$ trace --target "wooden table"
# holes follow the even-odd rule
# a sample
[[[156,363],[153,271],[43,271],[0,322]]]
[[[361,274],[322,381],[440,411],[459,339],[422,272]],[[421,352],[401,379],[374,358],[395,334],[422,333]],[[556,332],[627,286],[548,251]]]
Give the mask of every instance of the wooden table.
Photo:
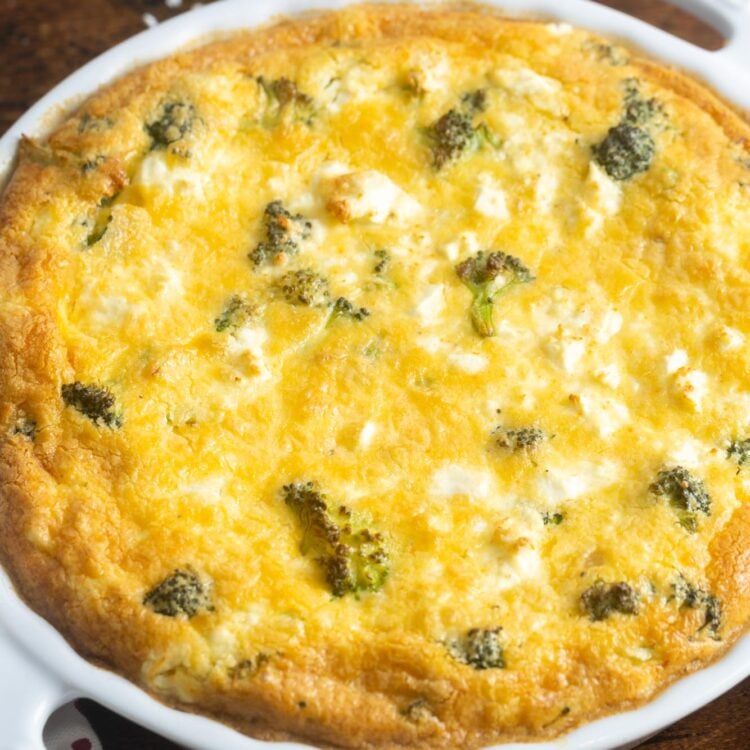
[[[181,8],[171,10],[161,0],[79,0],[64,2],[49,0],[0,0],[0,133],[4,132],[29,106],[65,76],[96,55],[144,28],[144,13],[163,20],[191,6],[191,0],[184,0]],[[653,750],[745,750],[750,747],[750,678],[718,700],[647,741],[643,746]],[[177,746],[147,732],[90,701],[81,701],[81,707],[102,739],[105,750],[169,750]],[[642,0],[605,0],[604,4],[629,12],[667,30],[713,49],[721,47],[721,37],[694,19],[661,2]]]

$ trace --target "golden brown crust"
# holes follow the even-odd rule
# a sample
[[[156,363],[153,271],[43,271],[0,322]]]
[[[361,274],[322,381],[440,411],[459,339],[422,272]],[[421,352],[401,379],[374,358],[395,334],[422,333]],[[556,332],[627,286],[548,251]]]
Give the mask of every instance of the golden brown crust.
[[[264,31],[245,34],[138,69],[91,98],[81,108],[88,121],[105,120],[117,112],[117,127],[106,135],[109,151],[94,180],[80,179],[80,161],[95,158],[104,138],[96,129],[83,128],[80,114],[63,123],[43,146],[26,140],[21,147],[21,163],[0,204],[0,281],[8,297],[0,309],[0,432],[7,436],[0,445],[0,558],[25,600],[62,632],[80,653],[144,685],[144,668],[155,644],[199,638],[186,620],[160,620],[104,577],[101,588],[78,585],[77,576],[96,581],[100,568],[120,564],[129,553],[123,540],[103,529],[89,529],[76,504],[94,507],[117,528],[116,479],[128,459],[123,436],[99,443],[95,425],[79,425],[80,440],[64,430],[64,408],[58,396],[61,382],[68,382],[77,370],[74,352],[67,351],[56,314],[57,302],[71,275],[63,250],[48,243],[33,244],[30,237],[33,212],[72,179],[79,197],[90,201],[118,193],[131,181],[125,161],[135,131],[142,133],[143,116],[186,69],[207,71],[228,61],[251,70],[255,56],[315,44],[427,36],[474,45],[521,45],[523,22],[510,32],[473,7],[423,11],[400,6],[374,7],[368,12],[345,15],[319,14],[302,21],[287,21]],[[750,618],[750,507],[741,504],[711,541],[708,580],[725,607],[724,645],[689,643],[681,629],[668,636],[671,657],[640,678],[599,662],[597,648],[585,641],[568,644],[503,674],[496,687],[444,662],[441,645],[382,635],[353,653],[314,642],[290,652],[287,659],[258,665],[256,679],[245,680],[214,671],[198,678],[185,673],[176,705],[209,713],[257,738],[302,738],[333,747],[383,748],[476,747],[492,742],[553,737],[584,721],[642,704],[673,681],[715,659],[745,631]],[[749,154],[750,130],[744,121],[703,87],[675,71],[639,58],[635,63],[648,80],[696,104]],[[33,445],[22,436],[9,434],[20,408],[44,428]],[[655,605],[646,605],[641,616],[657,641],[665,624]],[[85,479],[58,509],[53,501],[64,477]],[[330,200],[328,210],[345,223],[350,219],[347,204]],[[568,713],[558,703],[563,684],[565,698],[577,711]],[[523,695],[516,704],[498,709],[499,699]],[[573,80],[577,72],[559,64],[561,79]],[[54,535],[55,554],[47,553]]]

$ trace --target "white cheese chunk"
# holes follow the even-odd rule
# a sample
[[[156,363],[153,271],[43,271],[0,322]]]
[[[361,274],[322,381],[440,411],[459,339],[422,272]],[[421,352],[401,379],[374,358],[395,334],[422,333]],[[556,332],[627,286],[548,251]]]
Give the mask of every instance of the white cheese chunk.
[[[682,349],[675,349],[666,359],[666,373],[671,375],[687,365],[688,361],[688,356],[686,351]]]
[[[557,331],[544,342],[543,349],[548,358],[568,373],[573,373],[577,371],[583,357],[587,350],[586,340],[582,337],[571,333],[559,325]]]
[[[485,369],[489,363],[485,356],[468,352],[452,352],[448,357],[449,363],[469,374],[477,374]]]
[[[738,330],[729,326],[723,326],[719,334],[719,345],[722,351],[726,352],[739,350],[745,344],[745,336]]]
[[[460,259],[476,253],[480,249],[480,245],[477,233],[468,231],[460,234],[457,240],[452,241],[448,243],[443,247],[443,251],[447,259],[453,263]]]
[[[179,164],[174,165],[168,164],[164,155],[159,152],[152,152],[145,157],[138,168],[133,184],[158,193],[169,198],[175,197],[187,192],[194,199],[200,199],[204,197],[204,191],[210,179],[207,173],[199,169]]]
[[[630,421],[630,414],[625,404],[608,396],[603,396],[591,390],[579,393],[579,398],[583,415],[594,425],[602,437],[607,437],[623,427]]]
[[[327,210],[336,218],[344,223],[351,221],[363,221],[381,225],[390,219],[399,222],[407,222],[416,218],[422,211],[421,205],[384,174],[375,170],[356,171],[329,178],[322,178],[319,185]]]
[[[271,379],[271,373],[267,365],[263,349],[268,337],[267,331],[262,326],[248,325],[239,329],[227,338],[226,351],[231,361],[239,372],[246,377],[255,378],[261,382]]]
[[[511,68],[505,67],[492,72],[493,80],[515,96],[524,97],[537,109],[556,115],[562,115],[566,113],[567,109],[561,95],[563,90],[561,83],[555,79],[541,75],[526,67]]]
[[[693,409],[698,412],[702,411],[703,402],[708,392],[708,374],[700,370],[686,368],[682,368],[674,373],[674,386],[677,393],[682,397],[688,401]]]
[[[617,365],[609,364],[596,368],[594,371],[594,376],[603,384],[615,390],[621,383],[621,374]]]
[[[596,333],[596,339],[599,344],[605,344],[610,340],[621,330],[623,322],[623,318],[620,313],[610,308],[606,310],[599,322]]]
[[[583,194],[581,206],[581,220],[586,236],[590,237],[597,233],[603,226],[606,219],[613,216],[619,212],[622,201],[622,189],[619,183],[610,178],[602,168],[591,160]]]
[[[378,428],[377,424],[373,420],[368,420],[363,426],[360,432],[358,440],[359,447],[365,449],[371,446],[374,437],[377,432]]]
[[[501,187],[488,175],[482,175],[479,180],[479,187],[476,199],[474,205],[475,210],[482,215],[493,219],[497,222],[505,222],[509,217],[509,211],[507,206],[505,193]]]
[[[457,464],[448,463],[440,467],[433,475],[431,487],[431,495],[438,497],[451,497],[457,495],[465,495],[478,498],[488,497],[492,484],[492,478],[488,472]]]
[[[430,284],[425,287],[415,308],[416,315],[418,316],[422,325],[434,325],[440,322],[440,314],[443,310],[445,306],[444,284]]]
[[[610,461],[603,460],[599,462],[581,461],[558,467],[551,465],[537,480],[538,499],[552,508],[567,500],[572,500],[617,482],[620,474],[617,466]]]

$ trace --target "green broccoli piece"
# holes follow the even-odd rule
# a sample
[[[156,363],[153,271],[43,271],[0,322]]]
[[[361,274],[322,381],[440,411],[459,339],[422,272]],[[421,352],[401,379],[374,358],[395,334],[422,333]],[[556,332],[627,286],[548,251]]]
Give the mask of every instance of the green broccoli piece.
[[[374,273],[381,276],[387,272],[391,263],[391,255],[386,249],[378,249],[373,252],[377,261],[373,269]]]
[[[79,382],[69,383],[61,386],[61,395],[65,404],[73,407],[95,424],[103,424],[111,428],[118,428],[122,426],[122,416],[115,411],[115,398],[108,388],[91,384],[85,385]]]
[[[362,592],[380,590],[389,575],[389,559],[383,535],[371,531],[355,522],[352,511],[344,505],[332,506],[314,482],[299,482],[286,485],[282,488],[283,499],[295,514],[302,528],[302,541],[300,547],[302,554],[313,556],[322,569],[326,580],[334,596],[341,597],[350,593],[357,596]]]
[[[531,282],[535,278],[526,266],[516,257],[500,252],[485,253],[481,251],[457,265],[455,269],[458,276],[472,293],[473,298],[469,313],[474,327],[480,336],[486,337],[495,335],[495,328],[493,320],[493,304],[496,299],[517,284]]]
[[[432,151],[433,165],[438,170],[450,163],[478,150],[487,143],[497,149],[503,144],[484,122],[476,126],[472,123],[474,116],[487,110],[487,93],[484,88],[464,94],[461,98],[462,109],[450,109],[429,127],[426,134]]]
[[[223,332],[229,330],[234,330],[242,326],[254,314],[254,307],[244,298],[241,295],[235,294],[229,297],[222,312],[214,321],[214,327],[217,332]]]
[[[542,520],[544,525],[560,525],[563,521],[565,517],[564,513],[560,512],[548,513],[550,512],[546,512],[542,514]]]
[[[301,242],[309,238],[313,225],[300,214],[292,214],[286,210],[280,200],[274,200],[266,206],[263,217],[265,237],[248,256],[255,266],[281,261],[284,256],[296,255],[299,251]]]
[[[330,303],[330,295],[328,281],[321,275],[310,269],[301,269],[293,271],[289,271],[278,280],[277,285],[288,304],[313,307],[327,307]]]
[[[437,120],[429,129],[428,136],[431,142],[433,165],[436,169],[440,169],[465,154],[477,150],[479,145],[471,115],[452,109]]]
[[[733,460],[739,468],[743,467],[746,463],[750,462],[750,438],[746,438],[744,439],[735,439],[731,440],[726,453],[728,459]]]
[[[680,524],[689,532],[694,533],[698,526],[698,514],[710,515],[711,509],[711,499],[702,481],[691,475],[684,467],[679,466],[659,471],[656,481],[650,485],[650,491],[657,496],[665,496],[677,513]]]
[[[181,102],[167,102],[162,105],[155,119],[145,125],[145,129],[152,141],[151,149],[163,149],[180,140],[192,130],[196,115],[195,109],[192,104]]]
[[[347,299],[343,297],[338,297],[332,306],[330,315],[326,326],[329,327],[339,318],[346,318],[355,321],[362,321],[369,317],[370,313],[365,307],[357,308]]]
[[[655,117],[663,112],[661,104],[654,98],[648,99],[644,99],[640,92],[638,79],[628,79],[625,83],[625,112],[623,116],[622,122],[634,126],[644,126],[651,122]]]
[[[295,118],[310,126],[315,115],[314,100],[310,96],[300,91],[296,83],[289,79],[284,77],[277,79],[268,79],[260,75],[256,80],[263,91],[270,106],[270,109],[263,118],[264,127],[272,127],[278,124],[284,111],[292,107]]]
[[[704,621],[698,632],[707,629],[711,637],[718,640],[718,633],[723,621],[722,605],[718,598],[706,590],[691,583],[681,574],[671,587],[674,598],[682,609],[699,609],[704,611]]]
[[[580,605],[582,610],[593,621],[601,621],[606,619],[614,612],[633,615],[638,613],[638,596],[636,591],[628,584],[624,582],[609,583],[599,580],[583,592],[580,598]]]
[[[494,668],[504,669],[506,665],[503,646],[501,645],[499,635],[502,628],[498,627],[493,629],[483,629],[475,628],[471,629],[461,638],[455,639],[447,644],[449,652],[454,659],[477,670],[484,670]]]
[[[201,580],[195,572],[189,569],[185,570],[175,569],[172,574],[152,588],[143,598],[143,604],[158,614],[170,617],[181,615],[191,618],[203,610],[208,611],[214,611],[211,599],[211,586]]]
[[[27,416],[25,412],[19,410],[16,415],[16,418],[10,430],[10,434],[15,435],[19,435],[31,441],[35,439],[37,432],[37,423],[32,419]]]
[[[486,89],[477,89],[477,90],[465,93],[461,98],[461,102],[464,110],[467,114],[472,115],[485,112],[488,105]]]
[[[492,436],[496,445],[511,452],[521,452],[519,451],[534,452],[545,439],[545,434],[539,427],[527,427],[515,429],[507,428],[500,426],[493,431]]]
[[[242,660],[228,669],[228,676],[234,680],[242,680],[254,677],[271,659],[271,655],[264,652],[260,652],[254,657]]]
[[[625,122],[621,123],[610,129],[604,140],[593,148],[595,159],[613,179],[623,181],[631,178],[637,174],[647,171],[651,165],[655,152],[655,144],[650,134],[642,128]]]

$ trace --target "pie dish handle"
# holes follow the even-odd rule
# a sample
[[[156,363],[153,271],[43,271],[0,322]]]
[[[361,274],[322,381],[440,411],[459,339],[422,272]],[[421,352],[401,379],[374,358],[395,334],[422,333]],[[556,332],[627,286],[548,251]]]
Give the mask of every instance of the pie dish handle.
[[[685,9],[719,31],[726,40],[725,46],[713,54],[745,67],[750,67],[750,0],[667,0],[672,4]]]
[[[0,622],[0,703],[0,750],[44,750],[42,735],[45,724],[52,712],[75,696],[70,687],[62,683],[41,664],[34,655],[10,635]]]

